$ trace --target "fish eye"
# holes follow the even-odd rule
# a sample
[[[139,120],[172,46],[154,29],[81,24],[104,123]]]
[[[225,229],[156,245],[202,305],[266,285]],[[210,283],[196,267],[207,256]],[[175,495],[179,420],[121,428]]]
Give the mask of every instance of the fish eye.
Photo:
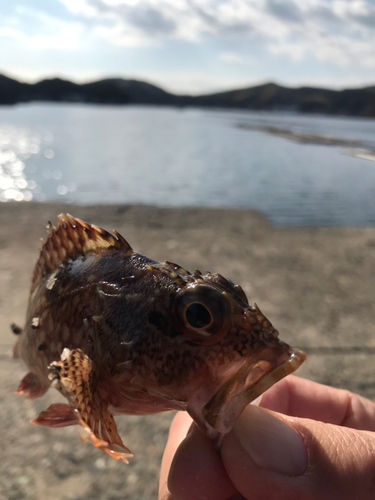
[[[211,324],[212,320],[211,314],[208,308],[202,303],[194,302],[187,307],[185,313],[186,321],[194,328],[202,328],[206,327]]]
[[[208,345],[217,343],[229,330],[231,318],[231,308],[227,296],[210,285],[202,284],[195,284],[190,287],[179,291],[176,295],[174,301],[174,316],[177,330],[185,336],[190,341],[195,343]]]

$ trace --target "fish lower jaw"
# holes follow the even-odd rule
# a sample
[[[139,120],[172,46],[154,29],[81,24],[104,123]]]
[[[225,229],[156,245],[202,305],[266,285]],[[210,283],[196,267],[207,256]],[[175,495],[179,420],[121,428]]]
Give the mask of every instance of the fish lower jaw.
[[[303,363],[306,358],[305,352],[296,349],[290,349],[283,358],[279,359],[274,363],[262,361],[252,366],[245,363],[240,367],[233,377],[226,381],[198,413],[196,408],[192,411],[188,411],[201,428],[205,427],[206,433],[211,437],[216,439],[221,435],[228,433],[232,428],[235,422],[246,406],[255,400],[268,389],[277,382],[286,376],[292,373]]]

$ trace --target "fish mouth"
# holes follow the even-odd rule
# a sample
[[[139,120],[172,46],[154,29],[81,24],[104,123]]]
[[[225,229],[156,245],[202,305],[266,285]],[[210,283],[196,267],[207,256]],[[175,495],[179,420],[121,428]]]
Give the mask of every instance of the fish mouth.
[[[262,394],[273,385],[286,376],[294,372],[306,359],[306,355],[303,351],[293,348],[289,348],[283,356],[277,356],[277,363],[272,355],[270,359],[264,359],[254,362],[251,361],[243,364],[236,372],[215,394],[202,409],[202,415],[205,421],[208,431],[215,431],[224,434],[230,431],[234,423],[246,406]]]

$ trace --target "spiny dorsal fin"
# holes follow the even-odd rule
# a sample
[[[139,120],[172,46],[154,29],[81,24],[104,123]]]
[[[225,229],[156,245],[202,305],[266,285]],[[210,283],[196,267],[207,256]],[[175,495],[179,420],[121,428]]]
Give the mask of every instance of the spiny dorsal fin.
[[[90,253],[97,253],[110,248],[114,248],[125,253],[126,255],[130,255],[134,252],[131,247],[123,237],[115,231],[113,235],[103,229],[85,222],[68,214],[60,214],[58,217],[58,224],[56,228],[49,223],[47,241],[42,243],[40,255],[35,267],[32,283],[32,290],[37,286],[43,277],[51,273],[58,268],[60,264],[64,262],[68,259],[74,260],[80,256]]]

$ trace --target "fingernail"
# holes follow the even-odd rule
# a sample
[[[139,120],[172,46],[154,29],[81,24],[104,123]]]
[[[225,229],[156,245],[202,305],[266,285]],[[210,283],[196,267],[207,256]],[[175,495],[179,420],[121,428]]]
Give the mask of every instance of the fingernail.
[[[308,463],[306,447],[298,431],[290,425],[276,417],[271,413],[261,408],[255,406],[249,405],[244,411],[234,426],[234,433],[244,449],[257,466],[276,472],[290,476],[296,476],[302,474],[307,468]]]

